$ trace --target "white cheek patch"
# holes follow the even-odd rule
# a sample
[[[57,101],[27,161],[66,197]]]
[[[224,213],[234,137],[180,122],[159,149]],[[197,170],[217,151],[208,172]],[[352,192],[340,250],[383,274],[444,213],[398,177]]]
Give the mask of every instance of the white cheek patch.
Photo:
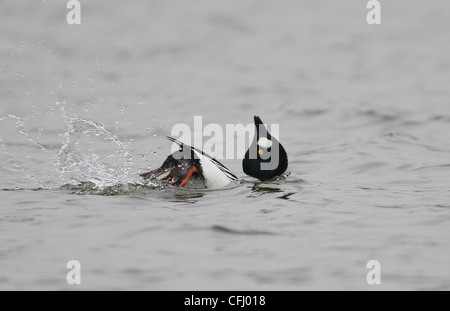
[[[259,139],[257,143],[260,147],[267,149],[272,147],[272,141],[267,139],[268,138],[262,137],[260,138]]]

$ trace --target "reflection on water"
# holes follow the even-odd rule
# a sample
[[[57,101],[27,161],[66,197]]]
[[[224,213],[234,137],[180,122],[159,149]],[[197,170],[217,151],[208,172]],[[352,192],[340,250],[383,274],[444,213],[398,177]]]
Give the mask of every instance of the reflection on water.
[[[151,184],[147,183],[143,184],[119,184],[112,186],[100,187],[96,184],[91,182],[85,182],[75,185],[67,184],[57,189],[53,189],[53,191],[58,190],[74,195],[87,195],[110,196],[137,196],[157,198],[171,202],[180,202],[195,203],[197,199],[204,197],[205,191],[199,191],[188,189],[190,190],[176,188],[170,185],[164,184]]]
[[[211,229],[216,232],[221,233],[231,234],[242,235],[272,235],[273,233],[265,231],[251,230],[239,230],[233,229],[220,225],[213,225]]]
[[[301,184],[305,182],[304,180],[296,178],[292,176],[290,171],[284,176],[278,177],[273,180],[264,182],[257,182],[253,183],[245,180],[244,184],[248,184],[252,191],[248,196],[250,198],[255,198],[260,197],[266,194],[284,193],[280,196],[276,196],[276,198],[287,200],[292,196],[298,193],[302,188]]]
[[[252,188],[252,191],[255,193],[262,193],[260,194],[267,193],[272,193],[281,192],[283,191],[279,188],[269,187],[259,184],[255,184]]]

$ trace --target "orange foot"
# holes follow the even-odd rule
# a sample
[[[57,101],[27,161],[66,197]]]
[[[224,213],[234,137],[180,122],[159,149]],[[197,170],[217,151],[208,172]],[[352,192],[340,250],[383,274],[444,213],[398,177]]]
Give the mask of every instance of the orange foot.
[[[192,174],[198,171],[196,167],[194,165],[188,172],[186,177],[180,185],[179,187],[183,187],[189,180],[192,176]]]

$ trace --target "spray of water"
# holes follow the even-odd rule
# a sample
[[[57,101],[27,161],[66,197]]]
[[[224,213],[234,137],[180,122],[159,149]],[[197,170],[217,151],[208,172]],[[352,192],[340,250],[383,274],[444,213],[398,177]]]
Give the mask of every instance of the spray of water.
[[[68,183],[75,184],[82,182],[90,182],[95,184],[99,187],[104,187],[114,185],[118,183],[133,179],[130,175],[132,164],[132,159],[130,152],[125,143],[109,131],[102,125],[92,121],[76,117],[64,117],[67,128],[63,136],[64,140],[61,150],[57,153],[57,168],[62,179]],[[97,154],[96,148],[101,148],[101,140],[107,144],[107,147],[114,146],[116,151],[112,153],[109,151],[101,156]]]
[[[144,189],[152,189],[161,186],[149,183],[143,184],[143,182],[133,167],[133,157],[130,149],[127,144],[116,135],[102,125],[93,121],[78,117],[72,117],[64,116],[66,129],[63,135],[63,143],[61,148],[56,157],[56,167],[64,184],[63,189],[74,191],[80,193],[111,195],[124,194],[138,191]]]
[[[15,123],[19,135],[26,138],[32,144],[28,144],[30,154],[20,161],[14,155],[15,151],[12,145],[8,153],[10,160],[11,170],[20,175],[19,184],[23,176],[28,181],[37,184],[38,188],[54,190],[60,189],[79,194],[91,194],[112,195],[133,193],[137,191],[158,188],[162,186],[149,183],[144,184],[137,171],[133,166],[133,157],[132,152],[125,141],[103,125],[88,119],[77,116],[70,116],[65,112],[64,103],[57,103],[58,110],[61,114],[64,126],[63,132],[59,135],[62,139],[61,145],[57,148],[41,144],[26,127],[27,120],[14,115],[7,116]],[[51,169],[46,171],[36,175],[36,170],[32,170],[34,164],[26,159],[38,159]],[[61,180],[53,187],[44,187],[44,179]],[[57,178],[49,178],[53,174]],[[9,148],[5,144],[4,149]],[[42,163],[40,168],[45,167]]]

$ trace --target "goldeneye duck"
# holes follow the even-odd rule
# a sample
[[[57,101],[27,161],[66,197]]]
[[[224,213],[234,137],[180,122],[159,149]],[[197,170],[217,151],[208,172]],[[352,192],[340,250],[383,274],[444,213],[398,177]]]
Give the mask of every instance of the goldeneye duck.
[[[209,155],[198,149],[187,145],[171,137],[166,138],[179,146],[179,150],[169,155],[160,168],[140,175],[146,180],[162,177],[160,180],[164,180],[174,186],[181,187],[199,189],[207,188],[210,189],[216,189],[223,188],[233,183],[238,183],[238,178],[227,168],[221,163]]]
[[[283,174],[288,169],[288,157],[284,147],[280,144],[278,140],[271,136],[261,119],[255,115],[254,120],[256,128],[255,137],[243,160],[243,169],[246,174],[252,177],[254,177],[262,181],[270,180]]]

